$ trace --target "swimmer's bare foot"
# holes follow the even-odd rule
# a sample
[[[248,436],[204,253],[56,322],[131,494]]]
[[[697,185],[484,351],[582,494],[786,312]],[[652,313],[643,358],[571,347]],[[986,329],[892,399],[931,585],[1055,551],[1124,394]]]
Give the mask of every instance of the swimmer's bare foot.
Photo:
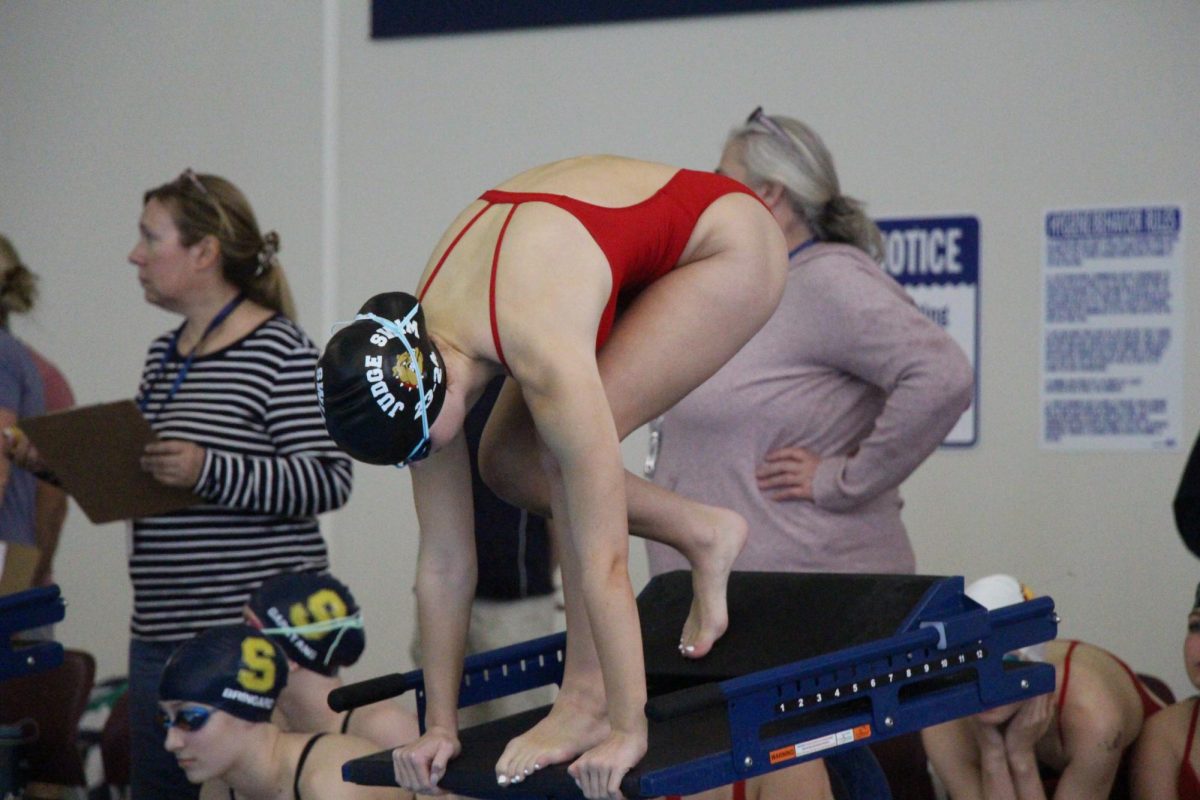
[[[497,784],[504,785],[519,783],[534,772],[551,764],[567,762],[605,741],[611,732],[602,694],[598,705],[594,695],[586,696],[563,689],[559,693],[549,714],[527,732],[510,741],[496,764]]]
[[[725,509],[705,506],[704,525],[692,540],[694,544],[685,554],[692,566],[693,584],[693,600],[681,635],[679,651],[686,658],[700,658],[708,654],[714,644],[724,633],[728,625],[728,616],[726,592],[730,572],[747,539],[747,523],[739,514]]]

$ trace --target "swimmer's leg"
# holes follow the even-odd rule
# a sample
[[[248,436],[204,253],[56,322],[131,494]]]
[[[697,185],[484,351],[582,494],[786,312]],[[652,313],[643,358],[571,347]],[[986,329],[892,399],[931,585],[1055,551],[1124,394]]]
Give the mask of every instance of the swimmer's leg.
[[[509,742],[496,765],[497,781],[502,784],[518,783],[533,772],[550,764],[568,762],[614,738],[637,750],[626,761],[634,764],[645,753],[645,720],[640,718],[640,705],[645,703],[644,691],[638,700],[639,716],[632,739],[625,734],[615,735],[609,722],[607,697],[601,665],[586,604],[585,585],[590,576],[583,575],[580,547],[586,545],[575,540],[570,528],[561,478],[553,473],[547,477],[556,523],[552,526],[561,566],[566,613],[567,635],[563,681],[549,715],[528,731]],[[641,646],[636,641],[625,646]]]
[[[741,516],[729,510],[693,501],[626,472],[625,483],[630,533],[672,546],[687,558],[693,569],[693,606],[680,637],[680,652],[687,657],[699,658],[706,654],[728,626],[725,592],[729,572],[746,539],[746,525]],[[493,410],[480,450],[480,467],[486,483],[508,501],[545,515],[551,512],[545,500],[550,494],[544,477],[535,466],[543,456],[533,425],[515,384],[510,382],[501,394]],[[570,582],[564,570],[564,591]]]
[[[786,255],[775,220],[758,215],[751,224],[737,226],[729,241],[717,242],[715,254],[676,268],[645,289],[622,313],[596,358],[620,438],[665,412],[715,372],[739,350],[767,320],[777,304],[786,276]],[[702,657],[724,632],[728,622],[725,595],[728,574],[747,537],[746,524],[739,514],[682,497],[628,472],[624,483],[631,533],[676,547],[693,566],[693,605],[680,639],[681,651],[688,657]],[[538,464],[541,457],[535,431],[516,384],[510,381],[497,403],[482,443],[480,462],[486,482],[510,502],[545,513],[549,505],[549,490]],[[705,213],[728,211],[738,203],[756,203],[742,194],[723,198]]]

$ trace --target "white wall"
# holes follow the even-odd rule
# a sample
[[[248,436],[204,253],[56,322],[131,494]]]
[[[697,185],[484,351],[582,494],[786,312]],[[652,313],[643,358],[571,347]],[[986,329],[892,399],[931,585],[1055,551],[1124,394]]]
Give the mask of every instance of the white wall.
[[[135,244],[143,191],[176,177],[186,166],[231,177],[248,194],[261,224],[282,234],[281,259],[296,295],[302,323],[317,329],[321,284],[321,6],[318,2],[194,3],[118,2],[0,3],[0,231],[9,236],[40,279],[41,301],[29,317],[13,317],[13,329],[61,366],[82,404],[133,396],[148,342],[179,319],[146,304],[126,256]],[[58,633],[64,642],[96,654],[99,675],[125,674],[131,594],[125,567],[126,527],[122,522],[92,527],[78,507],[71,508],[55,570],[69,609]]]
[[[1037,450],[1041,216],[1046,208],[1135,202],[1183,204],[1187,215],[1200,208],[1194,145],[1200,138],[1199,6],[1193,2],[1090,2],[1063,0],[912,3],[549,30],[371,42],[367,3],[205,3],[0,4],[0,225],[45,279],[42,307],[15,327],[64,367],[84,402],[129,395],[146,341],[172,320],[144,305],[122,261],[132,241],[141,190],[189,165],[229,175],[247,191],[263,222],[283,234],[285,260],[310,336],[324,342],[330,324],[377,290],[413,287],[430,249],[454,214],[483,189],[529,165],[577,153],[607,151],[702,168],[713,164],[726,131],[756,105],[805,119],[822,133],[838,160],[843,186],[881,217],[967,212],[982,220],[980,441],[972,450],[939,452],[905,485],[906,515],[923,573],[972,575],[1011,570],[1059,603],[1063,635],[1094,640],[1190,694],[1179,656],[1185,615],[1199,572],[1174,533],[1169,506],[1186,453],[1057,454]],[[416,533],[406,473],[359,465],[353,498],[331,521],[335,572],[350,584],[367,610],[371,644],[353,678],[406,668]],[[129,596],[120,526],[91,527],[74,511],[58,572],[71,604],[62,637],[101,656],[101,672],[121,671]],[[644,437],[635,435],[625,449],[630,466],[639,464]],[[1200,426],[1200,407],[1191,404],[1183,421],[1188,437]],[[1197,341],[1200,314],[1187,314],[1187,341]],[[1185,395],[1200,390],[1196,370],[1187,365]],[[1192,280],[1184,304],[1196,307],[1200,286]],[[635,574],[645,575],[641,547],[634,544]]]

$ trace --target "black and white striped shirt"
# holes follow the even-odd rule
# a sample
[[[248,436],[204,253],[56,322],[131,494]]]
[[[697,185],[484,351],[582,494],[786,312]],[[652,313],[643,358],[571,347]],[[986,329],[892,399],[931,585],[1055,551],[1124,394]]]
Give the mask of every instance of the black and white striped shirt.
[[[318,349],[294,323],[278,314],[229,348],[195,358],[173,398],[168,396],[184,361],[171,348],[172,332],[151,343],[137,396],[160,439],[185,439],[206,447],[206,458],[195,490],[207,503],[180,511],[134,521],[129,566],[135,596],[131,630],[136,639],[183,640],[208,627],[241,621],[242,605],[265,578],[281,572],[323,570],[328,568],[326,547],[315,515],[338,508],[348,499],[352,481],[351,461],[328,437],[317,405],[314,378]]]

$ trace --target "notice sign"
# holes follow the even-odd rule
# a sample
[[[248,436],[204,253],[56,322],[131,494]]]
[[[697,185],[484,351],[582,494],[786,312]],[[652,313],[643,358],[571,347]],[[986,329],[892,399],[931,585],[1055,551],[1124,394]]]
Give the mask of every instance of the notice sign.
[[[884,236],[886,271],[905,288],[924,314],[946,330],[965,352],[975,373],[975,399],[942,443],[948,446],[970,446],[976,444],[978,427],[979,368],[978,359],[978,330],[980,247],[980,228],[978,219],[970,216],[876,220]]]
[[[1049,211],[1044,217],[1043,326],[1040,381],[1041,447],[1058,450],[1136,450],[1177,448],[1180,436],[1183,362],[1182,209],[1178,206],[1137,206],[1129,207]]]

